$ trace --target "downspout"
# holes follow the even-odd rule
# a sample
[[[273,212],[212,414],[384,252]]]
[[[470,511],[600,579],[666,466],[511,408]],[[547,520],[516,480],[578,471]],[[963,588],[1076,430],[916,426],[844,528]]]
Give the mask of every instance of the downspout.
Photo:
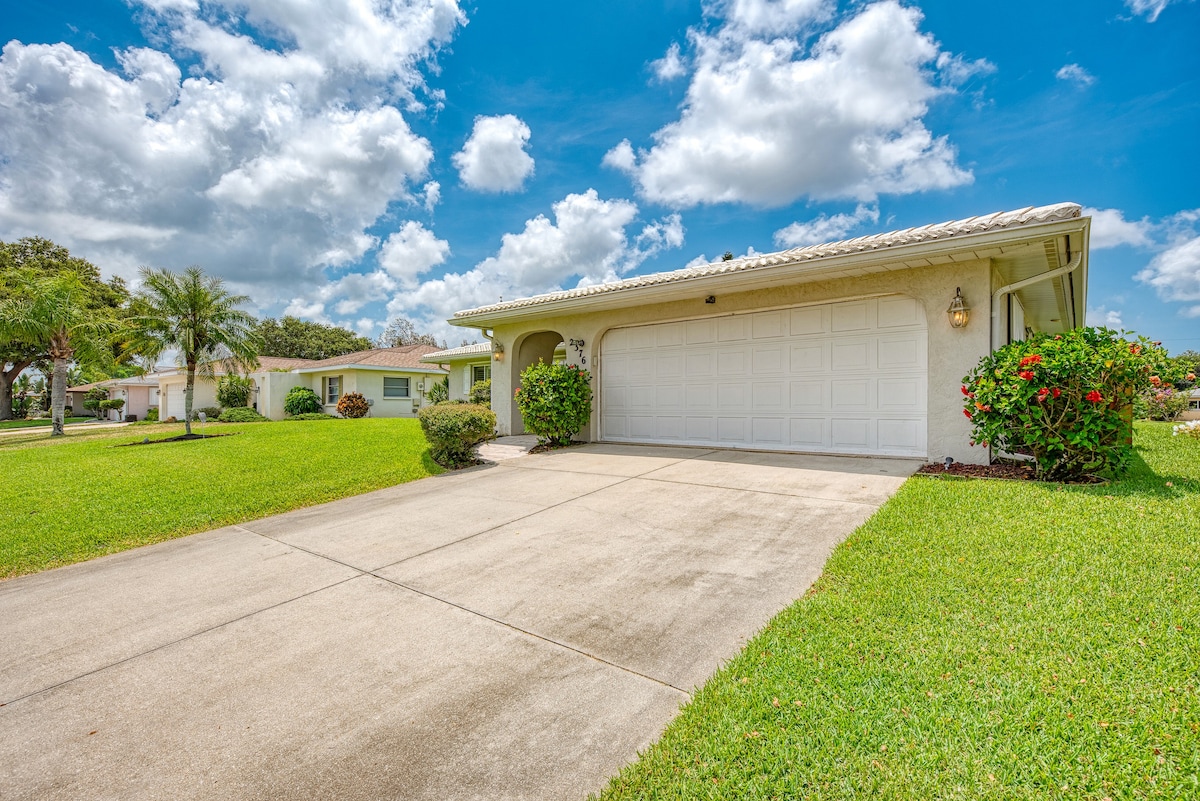
[[[1077,269],[1082,261],[1082,250],[1074,255],[1066,265],[1047,272],[1000,287],[993,294],[991,304],[991,347],[993,351],[1005,343],[1000,342],[1002,332],[1000,308],[1002,299],[1011,293],[1032,285],[1070,273]],[[1075,314],[1073,303],[1068,302],[1070,306],[1069,311],[1073,318]]]

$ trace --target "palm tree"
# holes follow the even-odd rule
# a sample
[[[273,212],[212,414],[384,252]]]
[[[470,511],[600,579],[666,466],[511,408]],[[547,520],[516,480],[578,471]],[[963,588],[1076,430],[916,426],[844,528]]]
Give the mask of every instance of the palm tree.
[[[236,307],[250,300],[247,296],[229,294],[220,278],[206,276],[199,267],[191,266],[181,274],[147,268],[140,270],[142,285],[134,301],[130,345],[136,352],[155,360],[167,350],[178,350],[180,359],[187,371],[185,398],[185,434],[191,436],[191,416],[196,372],[211,377],[218,362],[240,369],[250,369],[257,365],[258,352],[264,342],[254,329],[256,318]]]
[[[45,352],[53,362],[51,389],[52,436],[62,436],[69,363],[80,356],[104,361],[106,352],[111,357],[108,337],[116,328],[116,322],[94,308],[89,288],[75,271],[64,271],[53,276],[36,278],[29,274],[24,297],[9,300],[0,305],[0,327],[28,341],[45,344]]]

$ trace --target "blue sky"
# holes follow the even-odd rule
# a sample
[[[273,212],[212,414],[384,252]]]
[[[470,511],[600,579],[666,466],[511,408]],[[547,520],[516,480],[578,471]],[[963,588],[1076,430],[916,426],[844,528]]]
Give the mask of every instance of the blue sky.
[[[1090,0],[989,4],[749,0],[478,3],[452,0],[141,0],[0,0],[0,239],[45,235],[112,273],[132,278],[141,264],[175,269],[197,263],[249,294],[259,315],[292,313],[377,334],[388,317],[403,314],[457,344],[464,336],[442,322],[452,311],[498,300],[718,259],[727,249],[741,255],[1033,205],[1075,200],[1094,212],[1088,319],[1161,339],[1171,350],[1200,349],[1200,59],[1200,4],[1189,0]]]

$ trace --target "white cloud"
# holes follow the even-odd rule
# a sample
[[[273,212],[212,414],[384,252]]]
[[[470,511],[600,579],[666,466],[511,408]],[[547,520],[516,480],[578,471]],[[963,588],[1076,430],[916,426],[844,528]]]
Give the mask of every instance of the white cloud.
[[[1060,80],[1071,82],[1083,87],[1089,86],[1095,82],[1096,78],[1080,65],[1075,63],[1071,63],[1063,66],[1056,73],[1056,78]]]
[[[433,154],[429,142],[412,131],[403,112],[441,101],[439,92],[427,88],[423,71],[465,19],[454,0],[410,0],[383,4],[344,0],[302,4],[263,0],[148,0],[140,8],[161,49],[135,48],[117,52],[117,68],[107,69],[68,45],[7,43],[0,60],[0,229],[8,237],[35,234],[49,237],[110,269],[130,274],[141,264],[176,267],[197,263],[237,284],[264,307],[293,293],[296,285],[320,281],[323,269],[356,261],[379,244],[366,231],[394,204],[418,204],[417,182],[425,179]],[[200,61],[185,77],[174,55]]]
[[[1146,268],[1138,273],[1135,278],[1154,287],[1159,297],[1166,301],[1197,304],[1184,309],[1183,313],[1189,317],[1200,317],[1200,235],[1193,231],[1190,236],[1182,236],[1174,240],[1167,249],[1157,255]]]
[[[379,263],[387,274],[406,285],[414,284],[417,277],[433,267],[444,263],[450,252],[449,243],[436,237],[432,232],[422,226],[420,222],[406,221],[400,230],[390,235],[381,249],[378,258]]]
[[[427,212],[432,214],[441,199],[441,187],[439,182],[435,181],[429,181],[424,185],[423,192],[424,197],[423,204]]]
[[[1159,16],[1166,7],[1171,4],[1174,0],[1125,0],[1125,4],[1133,14],[1147,17],[1149,22],[1155,22]]]
[[[653,61],[650,66],[658,81],[667,82],[674,80],[687,74],[687,67],[682,57],[679,43],[672,43],[663,58]]]
[[[451,273],[423,283],[417,289],[396,294],[387,307],[389,315],[403,314],[448,341],[458,341],[462,334],[444,323],[455,311],[563,288],[597,283],[619,278],[664,249],[681,247],[684,239],[683,223],[677,213],[645,224],[631,242],[627,229],[636,221],[638,210],[635,203],[623,199],[603,200],[593,188],[581,194],[570,194],[552,206],[552,219],[542,214],[526,221],[523,231],[503,235],[499,250],[464,273]]]
[[[494,117],[476,116],[472,132],[461,150],[453,156],[452,160],[464,184],[473,189],[489,192],[508,192],[520,190],[525,180],[534,170],[534,161],[524,149],[528,146],[531,133],[530,128],[516,116],[509,114]]]
[[[1125,245],[1131,245],[1137,247],[1148,247],[1153,244],[1150,235],[1154,227],[1148,218],[1132,221],[1125,220],[1123,212],[1117,209],[1100,209],[1085,207],[1082,211],[1083,216],[1092,216],[1090,243],[1091,250],[1100,250]]]
[[[879,219],[878,207],[859,204],[851,215],[844,213],[830,216],[823,214],[807,222],[796,222],[775,232],[774,239],[780,247],[794,247],[826,243],[843,239],[850,231],[866,222],[877,223]]]
[[[1104,305],[1097,308],[1088,308],[1086,311],[1086,324],[1089,326],[1101,326],[1119,330],[1124,327],[1122,317],[1122,313],[1118,310],[1109,310]]]
[[[644,198],[679,208],[705,203],[742,202],[770,206],[787,204],[804,195],[819,198],[851,197],[869,202],[882,192],[905,193],[957,186],[972,181],[971,173],[958,166],[956,151],[944,137],[935,137],[923,123],[930,102],[967,76],[990,70],[988,62],[967,62],[942,51],[934,38],[920,31],[921,11],[887,0],[866,6],[824,34],[809,49],[794,34],[825,19],[832,4],[821,2],[730,1],[709,6],[708,10],[725,14],[725,25],[711,35],[693,28],[694,70],[680,119],[656,131],[652,147],[634,153],[631,145],[623,142],[605,156],[605,164],[630,172]]]

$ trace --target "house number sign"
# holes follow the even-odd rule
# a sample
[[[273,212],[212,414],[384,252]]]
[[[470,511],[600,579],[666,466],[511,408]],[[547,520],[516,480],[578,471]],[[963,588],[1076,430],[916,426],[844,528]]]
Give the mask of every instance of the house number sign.
[[[582,365],[586,365],[586,358],[583,354],[583,349],[586,342],[582,339],[571,339],[568,344],[576,351]]]

